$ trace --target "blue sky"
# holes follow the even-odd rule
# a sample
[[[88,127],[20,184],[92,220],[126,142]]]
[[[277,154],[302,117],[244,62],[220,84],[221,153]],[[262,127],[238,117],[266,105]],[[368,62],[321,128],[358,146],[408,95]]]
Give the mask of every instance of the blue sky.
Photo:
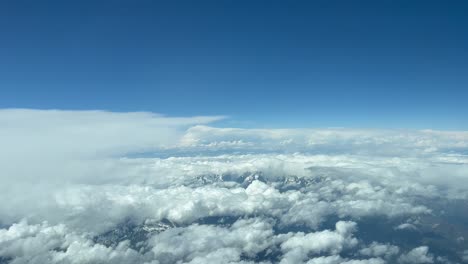
[[[468,2],[464,1],[101,1],[0,1],[0,108],[81,109],[99,109],[115,111],[150,111],[175,116],[200,115],[227,115],[232,118],[219,125],[247,127],[364,127],[468,129]]]

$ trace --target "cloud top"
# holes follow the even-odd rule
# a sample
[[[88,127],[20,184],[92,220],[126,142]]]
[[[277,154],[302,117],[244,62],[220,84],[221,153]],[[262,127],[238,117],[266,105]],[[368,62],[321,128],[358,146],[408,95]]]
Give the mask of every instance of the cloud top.
[[[0,111],[0,199],[7,202],[0,203],[0,263],[255,263],[461,263],[466,260],[465,228],[453,219],[468,219],[464,212],[468,197],[468,132],[337,129],[246,129],[209,127],[223,116],[176,118],[149,113],[118,113],[102,111],[78,111],[7,109]]]

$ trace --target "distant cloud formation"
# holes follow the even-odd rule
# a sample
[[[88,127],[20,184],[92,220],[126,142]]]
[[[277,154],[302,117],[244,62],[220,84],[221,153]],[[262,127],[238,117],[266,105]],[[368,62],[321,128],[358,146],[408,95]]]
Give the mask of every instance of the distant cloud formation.
[[[466,211],[468,199],[468,132],[352,129],[258,129],[218,128],[207,125],[225,117],[218,116],[175,118],[149,113],[119,113],[100,111],[79,111],[6,109],[0,111],[0,199],[5,202],[0,203],[0,263],[268,263],[345,263],[349,264],[414,263],[467,263],[468,228],[461,223],[468,218]]]

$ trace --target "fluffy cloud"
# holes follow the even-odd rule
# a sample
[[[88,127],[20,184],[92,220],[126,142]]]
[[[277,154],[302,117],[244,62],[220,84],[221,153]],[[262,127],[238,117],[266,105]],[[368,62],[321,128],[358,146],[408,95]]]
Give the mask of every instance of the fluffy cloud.
[[[389,259],[398,254],[400,250],[398,246],[391,245],[387,244],[383,244],[374,242],[369,245],[369,246],[364,248],[359,251],[359,253],[365,256],[380,257],[382,257],[386,259]]]
[[[282,251],[285,253],[281,261],[282,264],[295,263],[300,263],[304,261],[310,253],[315,254],[330,253],[333,255],[340,253],[345,248],[349,248],[353,247],[358,243],[357,239],[352,236],[352,234],[356,229],[356,223],[340,221],[336,223],[335,231],[326,230],[307,234],[301,233],[296,233],[285,241],[281,246]]]
[[[193,263],[201,262],[202,259],[213,261],[212,263],[222,263],[226,258],[232,261],[240,261],[242,253],[247,257],[253,258],[260,252],[268,248],[275,243],[274,233],[271,224],[260,219],[237,220],[230,228],[216,226],[202,225],[194,225],[184,228],[176,228],[166,231],[155,237],[150,241],[155,258],[162,263],[174,263],[181,260]]]
[[[432,263],[434,262],[433,257],[432,255],[428,253],[428,247],[426,246],[422,246],[416,248],[405,254],[400,256],[399,261],[401,263],[410,263],[419,264],[428,263]]]
[[[134,250],[128,248],[128,243],[123,242],[114,248],[110,248],[94,243],[83,234],[80,235],[70,231],[63,225],[51,226],[46,223],[30,225],[25,221],[21,221],[7,229],[0,230],[0,255],[5,260],[11,260],[13,264],[28,263],[33,264],[38,263],[97,263],[101,262],[118,263],[143,263],[146,258]]]
[[[205,126],[223,117],[204,117],[172,118],[150,113],[118,113],[99,111],[75,111],[10,109],[0,111],[0,199],[7,202],[0,203],[0,263],[289,263],[431,263],[462,262],[467,245],[461,240],[451,239],[464,236],[466,231],[458,222],[468,218],[464,213],[468,196],[468,132],[334,129],[252,129],[218,128]],[[446,254],[438,257],[432,250],[434,237],[441,237],[448,247],[433,251]]]
[[[115,163],[114,158],[132,152],[138,152],[147,150],[162,149],[175,145],[183,134],[186,128],[192,125],[213,122],[223,117],[206,117],[172,118],[150,113],[139,112],[133,113],[120,113],[100,111],[70,111],[48,110],[6,109],[0,111],[0,178],[2,182],[0,186],[0,199],[9,202],[0,204],[0,223],[8,219],[16,211],[25,216],[38,207],[48,210],[50,195],[54,191],[70,184],[79,184],[113,182],[115,177],[128,177],[128,171],[120,173],[121,170],[134,168],[124,168]]]

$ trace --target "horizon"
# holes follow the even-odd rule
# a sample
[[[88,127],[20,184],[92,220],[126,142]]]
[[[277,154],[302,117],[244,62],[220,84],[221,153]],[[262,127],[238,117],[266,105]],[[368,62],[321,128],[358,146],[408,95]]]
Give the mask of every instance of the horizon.
[[[465,101],[468,96],[467,52],[468,36],[466,32],[468,4],[463,2],[443,3],[438,1],[362,1],[358,3],[334,1],[298,2],[289,5],[278,1],[211,1],[191,2],[117,1],[112,3],[87,1],[64,3],[60,1],[6,1],[0,7],[3,38],[0,50],[0,85],[2,92],[0,108],[17,108],[77,110],[100,109],[121,112],[147,111],[176,116],[201,115],[224,115],[232,117],[227,125],[247,127],[370,127],[457,130],[468,129],[468,105]]]

